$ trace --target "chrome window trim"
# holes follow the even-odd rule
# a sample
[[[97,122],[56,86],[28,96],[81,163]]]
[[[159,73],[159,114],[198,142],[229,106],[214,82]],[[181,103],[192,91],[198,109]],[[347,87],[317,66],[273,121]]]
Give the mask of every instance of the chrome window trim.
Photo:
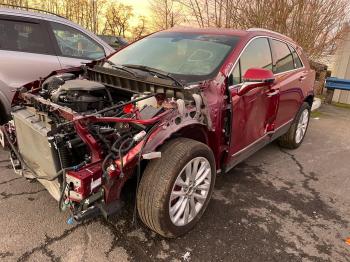
[[[273,39],[284,43],[288,45],[289,45],[296,50],[293,46],[291,42],[274,37],[268,36],[256,36],[252,38],[251,38],[244,47],[241,51],[235,62],[232,67],[228,75],[228,76],[231,75],[237,63],[241,57],[241,56],[251,42],[256,39],[260,38]],[[296,68],[292,70],[285,71],[280,73],[274,74],[276,76],[287,73],[292,72],[298,70],[305,69],[305,66],[303,61],[300,57],[298,53],[296,52],[303,66],[299,68]],[[271,50],[271,57],[272,55],[272,48]]]

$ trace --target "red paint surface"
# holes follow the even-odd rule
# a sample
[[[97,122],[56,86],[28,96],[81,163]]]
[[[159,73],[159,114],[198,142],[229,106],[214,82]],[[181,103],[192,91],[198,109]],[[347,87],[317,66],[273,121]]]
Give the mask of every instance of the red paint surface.
[[[216,77],[200,84],[201,93],[203,100],[208,121],[207,127],[196,120],[189,120],[178,125],[168,122],[170,118],[176,117],[177,111],[167,111],[152,119],[145,120],[107,117],[78,117],[63,108],[53,108],[68,120],[75,120],[75,127],[78,134],[88,146],[91,152],[93,165],[101,168],[100,164],[103,154],[100,147],[94,138],[89,134],[84,126],[84,121],[99,122],[133,122],[146,125],[150,125],[159,122],[164,124],[155,131],[155,135],[151,135],[145,146],[145,152],[155,150],[175,133],[197,139],[209,145],[215,156],[217,170],[232,160],[231,156],[262,138],[268,133],[273,133],[275,129],[293,119],[300,106],[308,95],[313,95],[313,84],[315,73],[311,70],[307,60],[301,52],[299,47],[290,39],[273,33],[257,31],[253,32],[225,29],[221,30],[213,29],[173,29],[171,30],[191,33],[196,32],[211,34],[224,34],[240,36],[240,40],[235,49],[229,54]],[[256,70],[245,77],[253,79],[265,79],[273,76],[276,80],[270,85],[254,88],[244,95],[240,96],[236,90],[228,91],[227,78],[240,54],[248,42],[256,36],[269,36],[288,41],[298,52],[301,57],[305,67],[294,71],[276,75],[272,75],[265,70]],[[123,157],[125,178],[119,178],[120,173],[118,169],[110,174],[109,182],[103,180],[103,186],[106,192],[105,199],[109,202],[119,198],[121,189],[128,177],[132,175],[136,164],[136,158],[141,147],[140,143]],[[78,177],[88,180],[89,173],[83,170],[73,173]],[[95,180],[96,176],[102,176],[102,171],[97,171],[90,174]],[[277,92],[277,95],[269,97],[269,94]],[[31,94],[24,94],[24,96],[34,96]],[[166,122],[171,124],[165,126]],[[119,160],[116,164],[119,166]]]

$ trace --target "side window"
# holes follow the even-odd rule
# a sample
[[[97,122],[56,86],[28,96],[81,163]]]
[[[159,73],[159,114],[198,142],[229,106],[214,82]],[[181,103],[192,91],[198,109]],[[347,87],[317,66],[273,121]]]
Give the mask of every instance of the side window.
[[[271,41],[272,47],[274,53],[275,61],[274,69],[274,73],[279,73],[287,71],[295,69],[294,68],[294,64],[293,57],[287,45],[287,44],[284,43],[277,40],[272,39]]]
[[[303,67],[303,65],[299,56],[294,48],[289,45],[290,50],[291,50],[294,61],[294,68],[299,68]]]
[[[236,65],[231,74],[230,85],[236,85],[241,83],[242,82],[241,79],[240,61],[240,60],[239,59]]]
[[[58,45],[60,51],[63,56],[90,60],[97,59],[104,57],[105,55],[103,48],[97,43],[87,36],[78,30],[68,26],[57,23],[51,22],[51,26]]]
[[[38,23],[21,21],[10,20],[4,19],[0,19],[0,49],[5,50],[23,52],[45,54],[52,54],[54,53],[47,33],[42,25]]]
[[[246,71],[251,68],[261,68],[268,69],[272,70],[272,61],[270,47],[267,38],[257,38],[252,41],[246,48],[242,54],[240,58],[241,71],[242,77],[243,77]]]

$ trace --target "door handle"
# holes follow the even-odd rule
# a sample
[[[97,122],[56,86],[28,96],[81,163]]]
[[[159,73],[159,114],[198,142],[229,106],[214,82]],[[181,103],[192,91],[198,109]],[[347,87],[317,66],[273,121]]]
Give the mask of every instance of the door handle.
[[[279,89],[275,89],[273,90],[269,90],[271,91],[267,93],[267,97],[272,97],[279,94],[280,90],[279,92]]]

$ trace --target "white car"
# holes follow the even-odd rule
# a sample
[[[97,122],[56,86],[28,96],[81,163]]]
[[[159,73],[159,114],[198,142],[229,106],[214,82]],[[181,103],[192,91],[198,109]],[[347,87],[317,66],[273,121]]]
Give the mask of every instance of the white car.
[[[52,14],[33,12],[7,8],[0,8],[0,125],[7,121],[10,113],[10,106],[14,95],[13,91],[30,82],[47,76],[53,71],[80,66],[83,63],[102,58],[116,51],[113,48],[91,32],[72,22],[62,17]]]

